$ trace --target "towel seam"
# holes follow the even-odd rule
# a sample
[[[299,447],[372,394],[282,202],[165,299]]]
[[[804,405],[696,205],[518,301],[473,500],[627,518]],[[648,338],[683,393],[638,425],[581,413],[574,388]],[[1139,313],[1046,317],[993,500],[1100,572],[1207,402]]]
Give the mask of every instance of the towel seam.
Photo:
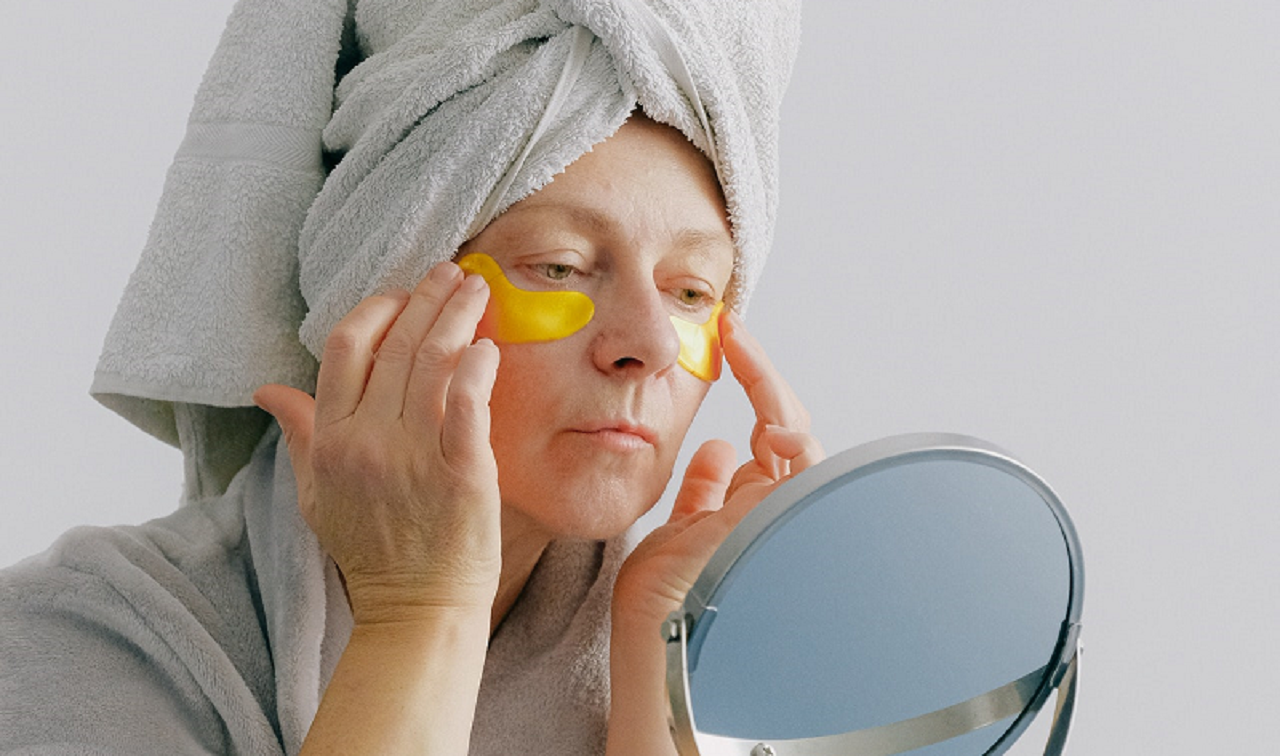
[[[226,121],[228,122],[191,122],[175,157],[175,162],[193,160],[209,162],[260,163],[272,167],[323,175],[323,154],[320,129],[301,129],[284,125]]]

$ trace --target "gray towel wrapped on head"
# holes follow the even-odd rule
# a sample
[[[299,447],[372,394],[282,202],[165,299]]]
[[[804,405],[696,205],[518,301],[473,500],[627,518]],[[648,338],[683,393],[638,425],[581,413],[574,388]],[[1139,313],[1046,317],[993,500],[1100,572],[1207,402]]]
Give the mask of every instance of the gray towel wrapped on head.
[[[187,134],[170,171],[146,247],[106,338],[91,391],[99,400],[154,436],[183,448],[188,461],[186,500],[219,494],[246,460],[269,421],[249,399],[257,386],[275,381],[311,391],[324,338],[337,320],[364,296],[394,285],[409,287],[505,208],[544,185],[581,154],[612,134],[635,108],[680,130],[714,161],[725,193],[738,252],[730,298],[742,310],[770,248],[776,202],[777,118],[799,35],[797,0],[739,0],[476,0],[433,3],[403,0],[240,0],[196,97]],[[324,155],[341,160],[326,176]]]

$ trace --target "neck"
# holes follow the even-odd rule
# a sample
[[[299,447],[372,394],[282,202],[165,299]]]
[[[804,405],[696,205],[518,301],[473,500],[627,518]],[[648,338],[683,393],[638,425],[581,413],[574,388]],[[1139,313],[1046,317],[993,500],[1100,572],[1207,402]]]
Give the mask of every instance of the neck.
[[[524,589],[535,566],[552,539],[544,530],[526,516],[505,506],[502,510],[502,563],[498,587],[492,608],[490,630],[492,635],[500,625]]]

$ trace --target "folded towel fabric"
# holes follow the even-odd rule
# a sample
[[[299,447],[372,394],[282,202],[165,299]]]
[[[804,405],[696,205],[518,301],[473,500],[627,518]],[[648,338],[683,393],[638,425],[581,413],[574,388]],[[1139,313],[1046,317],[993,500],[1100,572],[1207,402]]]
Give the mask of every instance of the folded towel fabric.
[[[362,297],[393,285],[410,286],[502,210],[532,192],[615,130],[638,105],[649,117],[676,127],[712,158],[724,189],[738,253],[729,299],[743,309],[771,243],[776,197],[776,119],[798,38],[798,2],[741,0],[457,0],[435,3],[392,0],[240,0],[196,96],[186,138],[175,157],[146,247],[106,338],[91,391],[98,399],[153,435],[182,448],[187,459],[186,501],[217,495],[246,461],[269,420],[251,405],[252,390],[270,381],[312,390],[322,342],[336,321]]]
[[[337,572],[301,519],[287,452],[273,427],[223,496],[205,499],[142,526],[75,529],[46,551],[0,573],[0,754],[294,754],[299,751],[353,625]],[[628,549],[628,535],[607,542],[567,541],[553,543],[540,560],[522,594],[490,642],[477,703],[471,756],[506,756],[510,753],[585,756],[603,753],[609,698],[607,643],[613,578]]]

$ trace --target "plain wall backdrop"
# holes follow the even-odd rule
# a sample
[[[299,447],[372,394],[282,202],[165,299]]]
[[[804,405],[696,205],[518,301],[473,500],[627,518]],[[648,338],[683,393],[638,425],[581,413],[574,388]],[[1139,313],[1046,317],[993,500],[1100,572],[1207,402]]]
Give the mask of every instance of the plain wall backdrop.
[[[1088,575],[1084,609],[1086,656],[1072,754],[1273,754],[1280,617],[1280,464],[1276,461],[1280,423],[1280,99],[1280,5],[1269,0],[1201,2],[966,3],[810,0],[805,12],[804,41],[784,114],[782,203],[774,252],[747,320],[809,407],[829,452],[898,432],[937,430],[978,435],[1013,451],[1049,480],[1071,511],[1081,536]],[[138,254],[195,90],[231,2],[13,3],[0,62],[4,103],[0,299],[0,480],[4,485],[0,565],[35,553],[73,524],[135,522],[170,512],[179,493],[181,457],[98,406],[86,393],[107,323]],[[731,379],[717,386],[689,441],[723,435],[743,450],[751,418]]]

